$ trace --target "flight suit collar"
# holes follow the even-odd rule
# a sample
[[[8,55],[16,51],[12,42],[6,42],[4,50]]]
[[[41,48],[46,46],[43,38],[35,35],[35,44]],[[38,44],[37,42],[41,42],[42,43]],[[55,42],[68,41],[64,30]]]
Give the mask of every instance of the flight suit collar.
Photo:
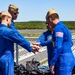
[[[4,24],[0,24],[0,27],[8,27]]]
[[[56,26],[61,24],[63,22],[59,21],[56,25]]]

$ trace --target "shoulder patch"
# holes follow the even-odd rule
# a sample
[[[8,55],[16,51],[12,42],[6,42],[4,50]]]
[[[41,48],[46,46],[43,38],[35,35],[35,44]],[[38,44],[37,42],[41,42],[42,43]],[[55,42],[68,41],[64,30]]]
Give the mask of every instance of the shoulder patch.
[[[63,37],[63,33],[61,32],[56,32],[55,35],[57,37]]]

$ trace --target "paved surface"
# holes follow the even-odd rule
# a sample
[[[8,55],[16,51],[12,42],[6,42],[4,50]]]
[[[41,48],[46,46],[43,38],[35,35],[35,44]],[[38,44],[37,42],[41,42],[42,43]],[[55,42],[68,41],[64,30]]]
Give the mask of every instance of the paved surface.
[[[17,30],[20,32],[43,32],[47,30],[48,29],[26,29],[22,30]],[[70,30],[71,32],[75,32],[75,30]]]

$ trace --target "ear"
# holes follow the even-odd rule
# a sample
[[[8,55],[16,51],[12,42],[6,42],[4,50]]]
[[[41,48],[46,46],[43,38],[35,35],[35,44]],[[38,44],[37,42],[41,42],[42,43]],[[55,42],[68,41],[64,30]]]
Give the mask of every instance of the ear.
[[[9,18],[8,19],[9,21]]]
[[[7,18],[7,22],[8,21],[11,19]]]
[[[7,21],[8,21],[7,17],[6,20]]]
[[[6,21],[8,21],[8,19],[9,18],[5,17]]]

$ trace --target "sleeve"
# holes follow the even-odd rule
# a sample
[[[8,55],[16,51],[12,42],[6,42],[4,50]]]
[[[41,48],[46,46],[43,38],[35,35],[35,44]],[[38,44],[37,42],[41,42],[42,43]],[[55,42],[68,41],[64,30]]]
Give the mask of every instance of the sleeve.
[[[14,31],[18,31],[17,30],[13,21],[12,20],[12,24],[11,22],[10,28],[14,30]]]
[[[40,46],[42,46],[41,42],[42,44],[45,40],[45,36],[44,33],[40,35],[40,36],[36,41],[36,42],[40,42]]]
[[[45,38],[45,34],[44,33],[42,34],[41,35],[36,41],[36,42],[40,42],[41,47],[42,46],[46,46],[52,42],[52,40],[47,40],[46,42]]]
[[[62,28],[56,28],[58,29],[54,30],[53,37],[54,35],[54,46],[53,55],[52,59],[50,63],[51,65],[55,65],[56,62],[62,50],[63,37],[63,33],[64,34],[62,30],[60,29]]]
[[[37,42],[41,42],[45,41],[45,37],[44,33],[40,35],[40,37],[35,41]]]
[[[51,43],[52,43],[52,40],[46,40],[48,41],[44,41],[39,44],[42,46],[46,46]]]
[[[18,32],[14,31],[11,31],[8,36],[8,38],[12,40],[14,42],[26,49],[30,52],[32,52],[32,47],[30,46],[30,42],[25,38],[17,31]]]
[[[29,51],[30,53],[32,51],[32,47],[31,49],[29,41],[24,38],[17,30],[13,21],[12,22],[11,27],[9,28],[13,29],[14,32],[11,32],[9,40],[11,37],[11,40],[18,44]],[[11,35],[12,34],[14,35]]]

